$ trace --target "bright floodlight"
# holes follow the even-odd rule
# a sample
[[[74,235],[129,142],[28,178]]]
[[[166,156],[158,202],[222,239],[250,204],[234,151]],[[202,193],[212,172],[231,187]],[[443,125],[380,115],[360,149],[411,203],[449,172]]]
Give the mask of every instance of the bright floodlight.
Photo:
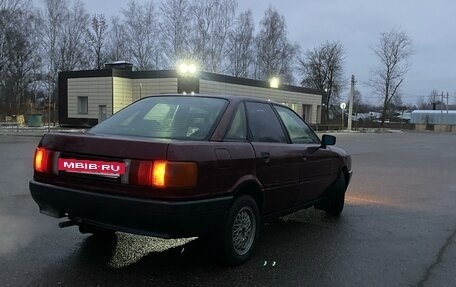
[[[191,74],[195,74],[197,70],[196,65],[192,64],[188,65],[188,72]]]
[[[197,73],[198,69],[196,64],[192,63],[181,63],[178,67],[178,71],[180,75],[185,76],[195,76]]]
[[[270,87],[273,88],[278,88],[279,86],[279,78],[275,77],[272,77],[269,82],[270,83]]]
[[[188,72],[189,68],[187,64],[183,63],[179,65],[178,69],[181,74],[186,74]]]

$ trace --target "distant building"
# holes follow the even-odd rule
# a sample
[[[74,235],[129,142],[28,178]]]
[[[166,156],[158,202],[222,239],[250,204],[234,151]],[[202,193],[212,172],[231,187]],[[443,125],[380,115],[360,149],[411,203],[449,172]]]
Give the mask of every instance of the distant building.
[[[63,72],[59,73],[59,85],[58,89],[59,101],[59,124],[70,126],[92,126],[105,119],[129,104],[143,97],[151,95],[184,93],[215,94],[227,94],[257,97],[285,104],[293,109],[309,123],[320,123],[323,91],[288,85],[281,85],[277,88],[271,88],[269,82],[205,72],[200,72],[193,76],[180,74],[175,70],[141,71],[132,71],[132,64],[125,62],[117,62],[106,65],[105,70],[87,70]]]
[[[417,130],[433,130],[445,132],[448,131],[456,132],[456,111],[452,110],[447,111],[435,110],[415,110],[411,112],[410,123],[414,123]]]

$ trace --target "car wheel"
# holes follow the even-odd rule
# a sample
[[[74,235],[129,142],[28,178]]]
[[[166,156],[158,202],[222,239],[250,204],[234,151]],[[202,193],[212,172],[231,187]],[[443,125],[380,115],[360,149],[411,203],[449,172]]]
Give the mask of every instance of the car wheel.
[[[111,237],[115,235],[115,231],[113,230],[100,227],[88,224],[81,224],[83,225],[79,225],[79,231],[83,234],[91,234],[95,237],[104,238]]]
[[[345,178],[343,173],[341,173],[332,187],[331,187],[327,201],[324,209],[328,215],[335,216],[339,216],[341,213],[344,207],[345,195],[346,188],[345,183]]]
[[[235,200],[228,214],[222,235],[222,248],[225,261],[230,265],[238,265],[247,261],[251,255],[257,239],[259,230],[259,215],[258,208],[254,199],[250,196],[246,195],[242,195]]]

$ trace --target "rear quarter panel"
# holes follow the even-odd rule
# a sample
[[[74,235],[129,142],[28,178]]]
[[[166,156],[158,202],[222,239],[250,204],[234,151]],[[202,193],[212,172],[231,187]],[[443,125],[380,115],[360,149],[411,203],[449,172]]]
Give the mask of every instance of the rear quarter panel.
[[[192,193],[199,196],[208,196],[228,194],[234,192],[237,186],[241,183],[243,178],[255,177],[255,155],[251,144],[246,142],[219,142],[213,141],[177,142],[170,144],[168,151],[168,161],[187,161],[196,162],[198,166],[198,176],[197,187]],[[189,191],[181,196],[189,196]]]

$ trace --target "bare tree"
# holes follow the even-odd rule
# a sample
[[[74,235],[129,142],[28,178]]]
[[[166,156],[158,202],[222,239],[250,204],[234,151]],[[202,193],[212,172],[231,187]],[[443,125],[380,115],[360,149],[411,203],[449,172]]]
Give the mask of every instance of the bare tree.
[[[190,4],[188,0],[164,0],[161,4],[160,8],[162,19],[160,25],[164,41],[163,44],[163,49],[167,58],[168,66],[174,67],[179,60],[189,57],[189,37],[191,30],[191,16],[189,12],[190,8]]]
[[[122,10],[129,49],[131,53],[132,59],[138,70],[148,70],[158,68],[162,57],[159,47],[159,41],[158,18],[155,12],[154,5],[152,1],[145,2],[143,5],[139,4],[134,1],[129,1],[127,9]]]
[[[44,8],[41,13],[40,17],[42,22],[40,31],[42,40],[41,43],[41,49],[45,63],[45,67],[43,79],[46,86],[46,90],[48,109],[48,119],[51,120],[51,110],[52,101],[54,101],[54,109],[53,114],[55,115],[57,105],[57,91],[58,73],[61,71],[69,71],[77,69],[84,69],[88,68],[88,49],[86,43],[85,35],[89,22],[89,15],[86,11],[83,4],[80,0],[71,1],[65,0],[44,0]]]
[[[432,90],[427,97],[423,96],[422,96],[417,99],[417,105],[419,109],[430,109],[435,110],[437,105],[439,105],[442,103],[441,98],[441,97],[437,91],[438,90]]]
[[[85,9],[83,3],[79,0],[75,0],[65,16],[64,21],[61,25],[63,29],[63,33],[58,44],[59,49],[60,63],[59,69],[62,71],[70,71],[78,69],[84,69],[89,67],[88,52],[85,39],[86,34],[89,24],[89,15]]]
[[[249,9],[248,11],[242,13],[237,17],[234,28],[233,28],[228,37],[228,72],[232,75],[238,77],[249,77],[251,74],[251,69],[254,58],[254,23],[252,13]]]
[[[60,68],[60,59],[58,51],[59,49],[58,45],[63,33],[61,24],[62,25],[68,12],[67,1],[55,0],[44,0],[44,9],[41,14],[42,23],[40,33],[41,31],[42,42],[41,40],[44,61],[46,68],[44,72],[45,74],[45,83],[47,87],[47,93],[49,98],[52,99],[56,98],[57,88],[57,82],[58,72]]]
[[[354,89],[353,98],[353,112],[360,112],[361,107],[363,104],[362,96],[360,91],[356,89]]]
[[[3,75],[2,71],[3,72],[6,67],[7,57],[7,52],[6,42],[7,32],[14,28],[17,22],[15,21],[18,17],[21,12],[30,4],[30,0],[0,0],[0,80]]]
[[[402,96],[399,92],[392,100],[390,104],[392,109],[402,109],[402,108],[404,105],[402,98]],[[393,113],[394,115],[394,111],[392,111]]]
[[[380,95],[382,99],[382,106],[381,127],[384,123],[391,103],[394,98],[399,96],[400,92],[400,88],[409,69],[410,65],[408,61],[409,57],[412,55],[411,42],[410,37],[403,31],[395,28],[387,32],[381,33],[378,45],[373,50],[380,61],[379,66],[373,70],[372,78],[370,83],[374,91]]]
[[[193,55],[199,62],[206,71],[218,73],[222,71],[223,63],[225,59],[226,45],[228,35],[234,21],[237,4],[236,0],[195,0],[192,9],[194,22],[193,26],[194,32],[191,41],[191,47]]]
[[[36,75],[41,63],[41,59],[38,51],[40,39],[36,33],[38,24],[38,20],[36,15],[28,5],[6,5],[12,3],[0,3],[6,6],[0,6],[0,26],[2,41],[0,49],[2,68],[0,82],[0,100],[4,107],[8,107],[8,113],[13,114],[23,113],[27,110],[26,101],[32,101],[29,91],[30,84],[36,80]]]
[[[324,111],[325,120],[327,120],[329,115],[329,106],[334,103],[339,99],[341,91],[343,87],[343,68],[345,57],[345,51],[342,44],[339,42],[326,42],[318,47],[308,51],[301,57],[299,57],[299,65],[298,69],[302,75],[301,85],[304,86],[321,90],[326,92],[323,97],[323,103],[326,108]]]
[[[93,14],[91,21],[90,29],[87,29],[86,32],[87,38],[94,63],[93,65],[95,69],[102,69],[106,58],[105,52],[106,48],[106,39],[108,31],[108,25],[104,14]]]
[[[13,15],[19,11],[21,11],[25,9],[23,8],[30,7],[30,1],[28,0],[0,0],[0,10],[7,11]]]
[[[65,0],[45,0],[45,9],[41,16],[43,20],[42,31],[41,30],[43,39],[42,43],[48,64],[48,71],[52,80],[56,79],[58,71],[72,70],[76,69],[87,68],[87,48],[85,40],[85,35],[89,22],[89,16],[85,9],[83,4],[80,0],[72,1],[73,6],[69,6],[69,2]]]
[[[427,109],[428,107],[427,108],[427,103],[425,101],[424,96],[421,96],[417,98],[416,105],[418,109]]]
[[[436,90],[432,90],[428,97],[428,99],[427,103],[430,108],[431,106],[434,111],[435,109],[437,104],[441,103],[441,99],[437,91]]]
[[[266,80],[273,76],[279,76],[284,83],[293,83],[293,72],[292,63],[299,48],[296,44],[290,43],[287,37],[287,29],[284,17],[279,14],[276,10],[271,7],[266,10],[264,17],[260,23],[260,29],[256,38],[257,61],[256,74],[256,78]]]
[[[109,61],[130,60],[130,53],[128,47],[128,41],[126,32],[125,27],[121,22],[120,18],[116,16],[112,18],[111,23],[111,28],[109,32],[109,37],[107,43],[107,57]]]
[[[0,81],[1,83],[4,77],[4,73],[7,69],[8,61],[7,57],[8,55],[8,50],[7,39],[8,33],[12,26],[14,26],[13,22],[14,16],[11,15],[17,11],[9,6],[13,4],[9,1],[1,0],[0,3]]]

